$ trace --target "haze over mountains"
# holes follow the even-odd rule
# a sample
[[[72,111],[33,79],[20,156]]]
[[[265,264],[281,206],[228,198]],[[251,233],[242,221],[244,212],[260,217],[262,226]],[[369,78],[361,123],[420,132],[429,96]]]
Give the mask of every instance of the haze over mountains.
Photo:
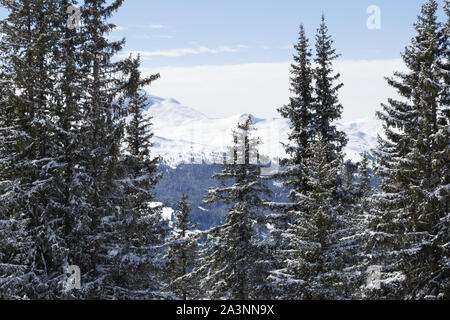
[[[231,133],[239,121],[243,122],[249,115],[245,113],[223,118],[209,118],[204,114],[173,99],[166,99],[154,96],[148,95],[149,108],[145,111],[146,115],[153,116],[154,145],[153,152],[162,157],[169,166],[175,167],[183,163],[219,163],[223,162],[223,156],[231,142]],[[347,133],[349,142],[345,150],[346,158],[356,162],[361,160],[361,156],[365,151],[370,152],[376,147],[377,135],[382,133],[382,126],[380,121],[374,117],[345,123],[337,123],[338,128]],[[263,119],[257,118],[257,115],[252,115],[257,128],[256,135],[261,138],[263,144],[259,148],[260,154],[275,160],[284,155],[284,151],[280,141],[286,142],[289,129],[289,124],[288,120],[281,118]]]

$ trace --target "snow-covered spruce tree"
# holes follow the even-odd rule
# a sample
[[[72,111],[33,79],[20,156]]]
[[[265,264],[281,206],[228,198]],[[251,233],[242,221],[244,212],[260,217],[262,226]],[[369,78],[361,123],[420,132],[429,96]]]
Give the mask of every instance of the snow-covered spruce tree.
[[[82,40],[77,50],[79,57],[76,62],[82,75],[79,83],[84,89],[83,97],[78,103],[81,120],[77,123],[78,129],[82,132],[79,151],[77,150],[76,166],[78,173],[74,185],[80,193],[80,218],[76,220],[76,228],[80,237],[73,238],[77,244],[73,248],[73,263],[81,268],[81,290],[71,293],[81,299],[106,299],[113,296],[110,288],[111,249],[108,245],[116,227],[113,222],[123,209],[124,193],[119,181],[123,170],[120,160],[120,150],[124,132],[125,115],[117,100],[126,88],[126,80],[124,74],[125,62],[120,60],[112,63],[112,57],[121,50],[124,40],[111,42],[107,39],[108,34],[115,26],[107,22],[112,14],[122,5],[123,1],[85,0],[81,7],[81,27],[77,32]]]
[[[370,194],[373,189],[371,185],[371,175],[369,172],[369,156],[367,152],[363,153],[363,158],[360,164],[359,173],[359,194],[360,198],[365,198],[369,194]]]
[[[294,46],[296,53],[293,58],[295,62],[291,64],[291,72],[292,76],[290,80],[292,97],[290,97],[290,103],[284,106],[278,110],[283,117],[290,120],[291,126],[291,131],[288,136],[290,143],[285,146],[286,153],[291,157],[284,159],[280,164],[286,168],[285,174],[287,178],[285,182],[287,186],[303,188],[300,180],[292,178],[296,176],[295,165],[299,164],[306,158],[310,156],[309,147],[311,139],[314,134],[314,118],[312,106],[314,101],[313,96],[314,90],[312,84],[313,71],[311,65],[311,52],[303,25],[300,26],[298,43]]]
[[[108,270],[108,276],[106,280],[106,294],[109,299],[125,299],[129,300],[161,298],[160,289],[162,262],[160,261],[161,249],[168,231],[168,223],[162,218],[160,208],[153,205],[154,199],[152,191],[160,177],[157,166],[158,158],[151,158],[152,136],[150,118],[145,117],[144,112],[148,105],[146,93],[141,89],[157,79],[159,75],[142,78],[139,69],[141,61],[137,58],[128,60],[124,72],[130,76],[126,86],[125,100],[126,110],[130,120],[125,128],[124,150],[119,160],[115,184],[122,194],[121,209],[104,224],[108,226],[104,247],[107,248],[108,255],[105,259]]]
[[[222,172],[213,176],[222,182],[221,187],[209,189],[205,202],[207,204],[221,202],[230,206],[226,215],[224,224],[210,230],[206,241],[203,255],[199,262],[200,268],[196,270],[196,274],[203,273],[200,288],[208,299],[234,299],[243,300],[264,298],[265,279],[267,275],[264,245],[260,240],[261,236],[257,232],[263,228],[264,202],[262,197],[269,194],[269,190],[262,181],[261,175],[261,166],[257,162],[257,147],[260,139],[253,138],[252,133],[255,129],[250,115],[243,124],[238,124],[238,128],[234,133],[234,145],[228,162],[224,164]]]
[[[368,152],[363,154],[362,161],[356,164],[349,160],[345,161],[340,174],[341,176],[338,189],[339,199],[340,203],[343,208],[343,214],[345,221],[345,236],[339,240],[345,251],[345,273],[346,279],[343,294],[344,298],[360,299],[365,298],[364,290],[367,284],[367,278],[369,265],[368,244],[370,240],[369,224],[371,220],[371,197],[374,191],[371,182],[372,178],[369,169],[369,165]]]
[[[16,300],[24,298],[24,293],[29,280],[27,253],[28,255],[28,248],[32,245],[31,240],[25,227],[26,225],[22,219],[15,219],[11,217],[2,217],[0,214],[0,300]]]
[[[2,114],[9,115],[2,120],[0,133],[2,144],[0,173],[1,229],[8,228],[8,240],[2,244],[1,262],[7,271],[1,271],[1,278],[5,273],[9,280],[1,284],[7,296],[41,299],[58,298],[109,298],[113,296],[111,288],[112,266],[111,244],[121,225],[112,223],[119,213],[130,210],[123,184],[126,164],[120,154],[124,123],[124,113],[119,112],[118,98],[129,85],[123,77],[130,60],[111,63],[112,56],[120,50],[123,41],[110,43],[106,39],[107,34],[114,26],[105,22],[123,2],[85,1],[82,8],[82,25],[80,29],[68,29],[66,10],[75,0],[44,1],[5,1],[1,2],[10,12],[8,18],[1,23],[1,56],[2,78]],[[82,290],[64,291],[67,278],[65,272],[67,265],[79,265],[82,273]],[[26,286],[19,285],[26,274]],[[16,277],[10,273],[18,269]]]
[[[389,103],[383,105],[384,111],[377,114],[384,123],[386,139],[379,139],[377,174],[381,179],[381,191],[374,196],[377,210],[372,226],[373,235],[375,239],[373,249],[374,263],[383,265],[384,270],[381,281],[381,288],[376,294],[389,299],[405,299],[448,298],[448,131],[448,103],[441,99],[448,90],[448,81],[447,72],[440,66],[449,58],[442,55],[448,54],[448,41],[444,40],[436,14],[438,7],[436,1],[431,0],[423,5],[415,27],[417,34],[402,55],[408,71],[403,73],[397,72],[393,78],[387,79],[389,84],[397,90],[402,100],[389,99]]]
[[[291,196],[297,200],[297,206],[289,211],[293,221],[288,226],[283,235],[289,243],[288,247],[280,252],[284,256],[283,263],[283,268],[272,272],[271,279],[278,289],[278,299],[343,299],[351,297],[353,270],[346,270],[352,263],[352,256],[354,249],[354,240],[351,236],[352,213],[340,202],[340,169],[342,165],[342,155],[331,162],[328,161],[335,150],[331,144],[327,144],[321,139],[319,133],[319,140],[312,145],[312,157],[305,160],[301,167],[301,174],[308,179],[308,190],[300,193],[292,192]]]
[[[67,290],[66,284],[68,280],[66,272],[68,266],[73,265],[80,266],[82,273],[87,270],[83,263],[86,245],[86,237],[92,234],[89,224],[90,219],[89,214],[91,208],[89,203],[90,179],[86,168],[83,164],[82,154],[87,150],[84,144],[84,133],[86,108],[85,104],[88,94],[88,88],[85,81],[89,76],[89,70],[84,64],[82,46],[88,37],[84,29],[77,29],[69,27],[67,9],[72,5],[77,6],[78,2],[74,0],[54,0],[56,8],[52,14],[53,22],[59,33],[58,46],[53,47],[53,59],[58,71],[55,78],[55,82],[54,120],[56,127],[56,134],[53,142],[57,144],[56,157],[61,160],[61,175],[58,179],[59,188],[62,195],[62,202],[58,210],[64,240],[66,241],[67,255],[61,263],[60,271],[61,275],[60,282],[61,299],[74,299],[83,297],[78,290]]]
[[[10,88],[7,84],[6,79],[1,76],[0,89],[0,197],[0,300],[17,299],[21,299],[25,291],[25,287],[29,278],[27,274],[28,267],[26,263],[27,259],[28,246],[31,244],[28,235],[25,229],[25,222],[20,215],[18,217],[14,209],[14,200],[10,199],[13,182],[9,168],[11,164],[8,158],[12,151],[14,135],[9,132],[13,130],[13,109],[8,99],[11,95]]]
[[[149,146],[144,143],[140,148],[139,154],[131,154],[127,157],[122,157],[122,144],[125,133],[125,125],[126,111],[122,102],[125,94],[132,94],[133,104],[139,103],[136,94],[146,80],[140,78],[131,59],[112,62],[112,57],[121,50],[125,40],[112,42],[107,39],[108,34],[115,26],[107,22],[111,15],[122,5],[123,1],[86,0],[81,9],[82,23],[81,32],[86,36],[81,48],[83,65],[89,73],[85,80],[88,95],[83,103],[83,148],[81,155],[81,165],[84,169],[89,182],[86,202],[88,210],[88,235],[83,238],[81,259],[82,279],[81,294],[83,298],[103,299],[128,299],[149,298],[151,294],[150,283],[139,283],[139,277],[143,276],[147,278],[144,268],[151,268],[145,261],[150,257],[144,246],[156,238],[165,238],[162,234],[152,232],[152,228],[161,221],[159,213],[149,207],[146,213],[142,207],[151,204],[145,202],[145,198],[150,199],[152,184],[157,180],[154,174],[155,164],[151,158],[138,165],[137,159],[145,158],[142,153]],[[134,257],[138,260],[136,264],[140,269],[136,274],[124,274],[123,267],[132,265]],[[130,237],[123,249],[121,241],[126,235]],[[138,190],[138,193],[130,198],[129,194]],[[145,140],[147,133],[139,139]],[[144,130],[148,128],[143,121]],[[144,202],[139,203],[137,197]]]
[[[359,164],[354,162],[350,160],[348,160],[343,163],[341,174],[341,184],[340,189],[344,203],[351,205],[355,204],[357,202],[360,195],[360,187],[359,182],[357,178]]]
[[[333,47],[333,42],[332,38],[329,34],[324,15],[322,15],[322,22],[316,34],[316,49],[315,66],[313,74],[314,84],[314,118],[314,127],[321,136],[325,143],[330,143],[334,148],[334,152],[328,155],[331,157],[328,161],[332,161],[340,156],[343,149],[347,143],[347,139],[345,133],[338,130],[334,124],[334,121],[339,120],[342,114],[343,108],[338,99],[338,91],[343,87],[342,83],[338,82],[340,78],[340,74],[333,74],[333,61],[339,57],[336,51]]]
[[[283,117],[290,120],[291,125],[290,127],[291,131],[288,137],[289,143],[284,145],[285,150],[289,157],[280,161],[280,165],[286,168],[282,175],[285,185],[292,188],[302,190],[307,187],[306,183],[298,178],[298,166],[307,158],[311,155],[309,148],[314,134],[315,121],[314,123],[313,105],[314,101],[313,97],[314,91],[312,84],[313,72],[311,65],[311,52],[303,25],[300,26],[298,44],[295,45],[296,54],[294,56],[294,62],[291,66],[291,92],[294,96],[290,98],[290,103],[284,106],[278,110]]]
[[[173,236],[168,240],[167,249],[165,257],[165,279],[167,282],[168,291],[173,293],[177,298],[185,300],[192,299],[198,295],[198,284],[192,276],[191,272],[197,265],[197,260],[198,248],[197,238],[194,232],[196,225],[190,221],[190,216],[191,208],[188,202],[188,196],[183,193],[181,198],[176,205],[177,211],[174,213],[175,219],[172,226],[173,230]]]
[[[280,165],[284,168],[283,172],[273,177],[276,179],[281,179],[286,187],[291,189],[291,197],[292,203],[270,203],[270,207],[276,211],[276,214],[269,215],[273,228],[270,233],[272,242],[271,251],[274,259],[272,268],[276,269],[282,267],[282,263],[283,257],[279,256],[280,249],[288,247],[290,241],[282,236],[291,218],[288,213],[296,204],[293,197],[294,193],[301,193],[307,189],[306,177],[299,175],[302,165],[311,155],[310,145],[314,135],[313,103],[314,101],[313,97],[314,91],[312,84],[313,72],[311,64],[312,55],[303,25],[301,24],[299,34],[298,43],[294,46],[296,53],[293,58],[294,62],[291,66],[291,90],[292,96],[289,104],[282,107],[278,111],[282,116],[290,121],[290,130],[288,138],[289,142],[284,145],[285,150],[288,157],[280,161]],[[277,286],[273,286],[272,290],[277,291]],[[279,293],[273,292],[274,297]]]
[[[439,179],[434,187],[434,194],[437,198],[440,215],[440,220],[434,227],[434,234],[436,234],[437,251],[439,255],[438,261],[436,263],[436,270],[441,270],[436,273],[436,281],[439,281],[440,292],[445,293],[438,298],[450,299],[450,273],[449,269],[450,261],[450,212],[449,208],[450,198],[450,168],[448,159],[450,159],[450,49],[448,45],[450,34],[450,1],[446,0],[444,8],[447,16],[447,20],[443,28],[443,43],[441,61],[442,77],[441,82],[442,88],[440,102],[441,107],[438,112],[437,133],[434,138],[436,147],[433,156],[433,170],[438,173]],[[434,295],[436,286],[434,282],[430,281],[425,290]]]
[[[68,6],[71,1],[18,1],[2,1],[1,3],[10,13],[1,25],[1,54],[3,78],[3,85],[8,86],[7,110],[10,117],[7,130],[2,130],[2,136],[7,140],[8,156],[2,164],[0,180],[7,181],[6,188],[2,188],[1,192],[6,201],[6,216],[17,220],[26,233],[28,239],[27,256],[23,256],[21,260],[27,267],[28,284],[21,291],[20,297],[38,299],[62,297],[65,277],[63,265],[67,265],[68,246],[66,234],[69,229],[65,224],[67,197],[64,174],[67,159],[63,158],[60,118],[63,111],[60,110],[61,93],[57,85],[62,73],[61,69],[62,61],[61,39],[68,39],[66,32],[66,20],[61,10],[62,6]]]
[[[370,268],[371,257],[369,248],[371,240],[370,224],[372,217],[372,199],[375,189],[372,185],[372,173],[370,172],[368,152],[364,153],[362,161],[358,165],[358,171],[356,171],[350,199],[347,199],[346,205],[346,210],[351,210],[351,224],[349,225],[350,231],[347,240],[353,244],[353,252],[351,265],[347,271],[352,271],[350,285],[348,289],[349,293],[353,299],[364,299],[371,298],[365,293],[378,284],[376,277],[372,280],[376,281],[371,283],[370,278],[373,274]]]
[[[448,159],[450,159],[450,49],[448,45],[450,34],[450,1],[446,0],[444,7],[447,17],[447,21],[443,26],[441,31],[443,36],[442,41],[441,54],[439,66],[441,69],[441,80],[440,105],[437,111],[437,131],[433,138],[434,140],[434,148],[432,156],[432,164],[436,179],[434,180],[433,191],[436,200],[435,204],[439,219],[433,227],[434,242],[432,247],[437,259],[434,262],[434,274],[422,290],[422,294],[427,294],[427,298],[431,298],[450,299],[450,212],[449,208],[450,198],[450,168]]]
[[[10,96],[8,88],[5,84],[6,82],[0,66],[0,164],[0,194],[2,197],[0,203],[0,300],[8,299],[8,297],[15,297],[20,290],[17,284],[7,283],[7,279],[18,278],[19,274],[17,265],[12,265],[11,257],[17,254],[10,251],[15,251],[15,245],[17,242],[14,234],[10,235],[12,227],[8,225],[11,220],[11,213],[7,212],[7,205],[4,200],[5,189],[8,187],[9,182],[3,172],[5,171],[6,157],[9,153],[8,149],[9,147],[7,131],[10,127],[13,119],[10,115],[12,109],[8,102],[8,97]],[[9,270],[11,265],[16,269],[12,272]]]
[[[337,56],[332,46],[333,42],[329,34],[323,16],[322,23],[317,32],[316,41],[316,67],[312,71],[309,62],[304,61],[294,70],[299,70],[298,78],[303,80],[302,90],[297,90],[296,81],[292,85],[298,96],[309,98],[299,100],[300,104],[288,116],[292,124],[292,133],[290,137],[291,148],[285,148],[291,159],[286,161],[287,172],[292,171],[291,177],[284,175],[285,184],[291,186],[290,195],[293,204],[272,204],[271,207],[285,208],[285,228],[280,230],[274,229],[279,235],[281,267],[273,271],[270,277],[277,299],[321,299],[350,298],[353,286],[355,271],[345,269],[353,264],[351,257],[355,250],[351,225],[353,217],[351,207],[346,203],[342,186],[341,168],[343,155],[342,150],[346,143],[345,134],[337,130],[333,122],[340,118],[342,110],[337,93],[343,84],[335,84],[340,75],[333,75],[332,63]],[[300,56],[307,56],[307,42],[301,29],[300,46]],[[303,129],[304,135],[303,143],[298,140],[298,127]],[[299,107],[306,108],[301,114]]]

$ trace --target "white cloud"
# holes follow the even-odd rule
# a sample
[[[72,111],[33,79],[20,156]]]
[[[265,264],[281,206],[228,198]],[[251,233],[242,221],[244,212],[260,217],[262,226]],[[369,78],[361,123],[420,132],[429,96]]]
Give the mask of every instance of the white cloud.
[[[165,28],[165,26],[161,24],[154,24],[150,25],[150,28],[153,29],[160,29]]]
[[[288,102],[289,92],[289,78],[290,62],[279,62],[277,63],[257,63],[219,66],[209,65],[204,66],[148,68],[144,69],[144,74],[160,73],[162,78],[153,83],[149,90],[152,94],[167,98],[175,98],[184,104],[195,108],[211,117],[222,117],[247,112],[262,117],[279,117],[276,109]],[[343,121],[350,121],[366,117],[373,117],[381,102],[386,102],[387,98],[396,96],[395,91],[387,85],[384,76],[390,76],[395,71],[404,69],[401,59],[392,60],[382,60],[364,61],[342,60],[337,62],[335,67],[341,74],[345,86],[340,93],[340,100],[344,107]],[[199,48],[195,49],[179,49],[165,53],[175,55],[204,52],[214,53],[217,49]],[[149,55],[157,55],[156,52]]]
[[[147,28],[154,29],[162,29],[166,28],[166,26],[161,24],[149,24],[151,25],[143,24],[129,24],[125,26],[117,26],[115,29],[115,31],[120,31],[130,29],[149,29]]]
[[[158,39],[170,39],[174,37],[170,35],[158,35],[140,34],[134,34],[133,37],[137,39],[153,39],[157,38]]]
[[[248,48],[247,46],[243,45],[239,45],[235,46],[220,46],[216,48],[209,48],[205,46],[199,46],[195,48],[179,48],[166,50],[144,51],[130,51],[119,56],[129,56],[129,54],[140,54],[142,58],[161,57],[180,57],[188,55],[209,54],[227,53],[240,51],[240,50]]]

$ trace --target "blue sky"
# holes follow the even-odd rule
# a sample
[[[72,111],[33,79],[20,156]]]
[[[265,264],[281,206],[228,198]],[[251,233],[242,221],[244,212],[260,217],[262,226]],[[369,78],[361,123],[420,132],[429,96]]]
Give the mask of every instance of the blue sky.
[[[292,52],[289,48],[296,40],[299,24],[303,23],[312,41],[323,11],[326,16],[330,31],[335,40],[336,46],[344,59],[387,59],[398,58],[400,53],[413,34],[412,25],[424,1],[416,0],[347,0],[343,1],[329,0],[197,0],[166,0],[162,1],[128,0],[112,20],[123,30],[118,30],[113,36],[127,36],[127,49],[143,51],[161,51],[160,56],[155,55],[151,57],[151,66],[181,66],[205,64],[228,64],[283,61],[291,58]],[[368,15],[365,10],[371,5],[377,5],[381,8],[382,30],[369,30],[366,26]],[[209,48],[210,52],[205,49],[203,53],[171,57],[164,56],[165,51],[177,49],[197,49],[201,47]],[[212,49],[219,53],[211,53]]]
[[[313,46],[315,32],[324,13],[337,50],[342,55],[335,68],[341,73],[345,86],[341,92],[340,98],[344,106],[343,121],[350,121],[373,116],[383,102],[396,93],[386,85],[384,77],[404,68],[399,55],[409,43],[414,33],[413,25],[425,0],[347,0],[343,1],[327,0],[306,1],[302,0],[193,0],[189,1],[179,0],[151,1],[129,0],[113,20],[119,27],[112,37],[127,36],[127,45],[125,51],[141,52],[145,73],[161,72],[161,78],[148,90],[155,95],[174,98],[201,111],[210,117],[223,117],[238,113],[249,112],[261,117],[278,117],[276,109],[289,101],[289,65],[293,53],[292,44],[296,42],[299,25],[304,24]],[[367,28],[368,13],[367,8],[372,5],[379,6],[381,14],[381,30],[371,30]],[[444,13],[441,7],[439,17],[443,20]]]
[[[384,77],[404,68],[399,55],[414,34],[413,26],[424,0],[238,0],[125,0],[122,8],[113,16],[112,21],[119,27],[110,35],[111,39],[126,37],[127,42],[123,55],[140,52],[142,56],[142,68],[145,74],[161,73],[161,78],[148,89],[152,94],[167,98],[174,98],[212,117],[223,117],[247,112],[259,117],[278,117],[276,109],[289,101],[289,67],[293,52],[292,45],[296,42],[299,24],[304,24],[313,47],[315,30],[320,23],[321,14],[324,13],[337,50],[342,55],[335,68],[341,73],[345,85],[340,94],[341,101],[344,106],[343,121],[351,121],[374,116],[380,105],[396,93],[386,85]],[[368,30],[366,23],[368,18],[367,7],[377,5],[381,11],[381,30]],[[437,0],[441,6],[439,16],[443,20],[442,0]]]

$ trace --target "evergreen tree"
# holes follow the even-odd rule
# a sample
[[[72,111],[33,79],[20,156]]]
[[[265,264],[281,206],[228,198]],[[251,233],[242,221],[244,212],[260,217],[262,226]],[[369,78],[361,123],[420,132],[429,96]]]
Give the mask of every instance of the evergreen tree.
[[[343,202],[351,206],[357,202],[360,195],[360,189],[359,182],[357,176],[359,164],[355,163],[350,160],[346,160],[343,164],[341,175],[341,182],[340,191],[343,198]]]
[[[341,299],[350,297],[353,271],[347,269],[352,263],[351,256],[354,245],[351,235],[351,213],[347,211],[340,201],[339,185],[342,156],[328,163],[329,156],[334,153],[334,147],[320,140],[312,146],[312,157],[306,160],[302,167],[302,175],[308,178],[308,190],[295,195],[298,205],[289,212],[293,220],[283,234],[290,246],[280,252],[283,257],[283,268],[272,272],[271,278],[278,290],[277,298],[284,299]]]
[[[353,243],[349,240],[351,220],[350,211],[345,209],[345,195],[342,186],[341,168],[342,164],[342,150],[346,142],[345,135],[337,130],[333,122],[340,118],[342,110],[337,94],[343,84],[334,84],[339,78],[339,74],[333,76],[332,61],[338,57],[332,47],[333,43],[322,16],[322,23],[317,32],[316,41],[317,55],[315,61],[317,66],[312,70],[308,57],[310,56],[303,28],[300,31],[300,42],[297,49],[301,58],[298,65],[293,69],[297,74],[297,80],[292,83],[293,91],[302,98],[297,105],[293,105],[291,99],[291,108],[287,107],[279,111],[291,120],[291,133],[289,137],[291,146],[286,148],[289,159],[284,161],[287,174],[282,172],[281,176],[290,190],[291,204],[271,204],[272,208],[283,209],[285,214],[279,215],[283,222],[271,232],[279,251],[279,265],[270,276],[277,299],[322,299],[345,298],[350,295],[350,285],[344,285],[352,275],[343,271],[350,263],[351,250]],[[353,176],[353,172],[349,172],[349,184]]]
[[[63,293],[60,298],[69,299],[80,298],[79,292],[68,290],[65,284],[68,281],[66,271],[69,265],[82,266],[82,272],[86,271],[80,260],[86,246],[82,244],[89,233],[89,208],[87,204],[89,185],[88,176],[84,166],[80,165],[81,159],[80,155],[84,152],[83,139],[83,116],[85,109],[83,105],[88,95],[85,84],[85,80],[89,75],[89,71],[83,64],[83,54],[81,48],[86,39],[86,33],[78,29],[69,28],[67,24],[67,15],[65,14],[70,6],[77,6],[77,2],[72,0],[60,0],[55,2],[56,8],[53,16],[54,22],[58,27],[59,33],[58,46],[53,47],[53,55],[54,63],[58,69],[55,79],[55,97],[53,113],[56,130],[54,142],[59,146],[54,155],[63,163],[58,179],[59,187],[62,197],[61,205],[58,209],[58,214],[61,220],[63,233],[62,237],[66,240],[67,248],[67,255],[62,263],[61,268],[63,287]]]
[[[258,233],[262,226],[264,201],[261,197],[269,194],[269,190],[262,182],[261,175],[261,166],[252,160],[257,160],[257,146],[260,140],[252,137],[253,125],[251,116],[249,116],[244,123],[238,125],[238,130],[234,132],[234,143],[229,161],[223,165],[223,171],[213,176],[223,183],[220,188],[209,188],[205,203],[209,204],[220,202],[231,206],[225,218],[225,223],[209,231],[204,255],[200,261],[201,267],[196,273],[204,273],[200,286],[207,298],[216,299],[233,299],[244,300],[261,298],[265,289],[265,274],[266,260],[264,247],[261,243]]]
[[[179,209],[174,213],[175,219],[173,223],[173,236],[168,243],[169,247],[165,256],[166,264],[166,275],[169,291],[174,293],[174,295],[184,300],[193,299],[198,293],[198,284],[191,276],[191,272],[197,265],[197,240],[193,232],[196,227],[190,220],[190,215],[191,209],[188,202],[188,196],[184,193],[176,206]]]
[[[291,131],[288,137],[290,143],[284,146],[289,158],[282,160],[280,165],[286,167],[285,176],[285,184],[290,187],[302,188],[306,187],[296,178],[297,174],[295,170],[297,165],[301,164],[303,160],[310,155],[309,146],[313,135],[314,123],[312,106],[314,101],[313,96],[313,88],[312,83],[313,71],[311,65],[311,53],[303,25],[300,28],[298,44],[295,45],[296,54],[293,56],[294,62],[291,66],[291,92],[294,96],[290,98],[290,103],[284,106],[278,110],[283,117],[290,120],[291,125],[290,127]]]
[[[288,213],[296,205],[293,194],[302,192],[308,188],[306,178],[300,175],[301,166],[311,155],[310,145],[314,135],[314,121],[313,106],[314,100],[313,96],[314,92],[313,83],[313,70],[311,64],[312,55],[303,25],[301,25],[299,33],[298,42],[294,47],[296,52],[293,58],[295,62],[291,64],[291,72],[292,76],[290,79],[292,96],[289,104],[282,107],[278,111],[282,116],[290,121],[289,143],[283,145],[288,157],[279,161],[284,170],[280,173],[274,176],[274,179],[281,179],[286,187],[291,189],[290,198],[294,203],[270,203],[270,207],[278,213],[270,216],[273,228],[271,231],[271,254],[274,260],[272,268],[281,268],[283,258],[277,254],[280,248],[285,248],[289,245],[289,241],[286,243],[282,235],[287,227],[287,223],[292,219]]]
[[[328,28],[326,24],[324,15],[322,15],[322,22],[316,33],[316,56],[315,60],[316,66],[313,73],[315,85],[314,90],[314,121],[315,129],[321,136],[325,143],[330,143],[334,148],[334,152],[329,155],[331,157],[328,161],[332,161],[338,157],[347,143],[347,139],[344,132],[338,131],[333,122],[341,118],[343,108],[338,99],[338,91],[343,87],[343,83],[337,83],[340,78],[340,74],[333,74],[333,61],[340,56],[333,47],[334,42],[328,32]]]
[[[448,268],[441,258],[443,253],[447,252],[448,233],[443,233],[448,226],[448,221],[443,221],[448,214],[448,204],[443,187],[448,179],[447,165],[433,159],[433,155],[443,155],[448,147],[448,137],[437,135],[442,124],[448,131],[448,122],[442,116],[449,107],[440,101],[443,93],[441,65],[443,52],[448,52],[447,43],[443,41],[441,29],[436,14],[438,6],[435,0],[429,0],[422,8],[415,27],[417,34],[403,54],[403,60],[409,71],[405,73],[396,73],[394,78],[389,78],[388,83],[397,90],[402,100],[389,99],[389,105],[383,105],[384,111],[377,114],[384,121],[386,139],[379,139],[379,144],[377,173],[381,180],[381,192],[375,196],[377,210],[372,229],[376,242],[374,246],[374,254],[384,266],[385,272],[382,281],[381,294],[388,298],[441,298],[447,296],[445,285],[448,280]],[[443,143],[435,143],[436,138],[441,141],[447,140]],[[443,191],[438,197],[437,190]]]
[[[59,41],[63,36],[66,26],[62,16],[54,13],[60,11],[61,2],[49,1],[31,1],[18,0],[0,2],[8,10],[10,15],[1,23],[1,45],[2,87],[8,88],[2,109],[8,114],[6,130],[0,130],[8,155],[2,159],[0,178],[4,183],[1,189],[2,198],[8,198],[7,203],[2,209],[7,211],[2,215],[11,221],[5,225],[16,225],[27,233],[15,239],[28,239],[27,250],[22,251],[22,264],[26,265],[28,282],[19,296],[37,299],[62,297],[64,283],[64,273],[63,266],[67,261],[68,244],[65,237],[64,218],[62,212],[65,204],[63,178],[63,172],[66,159],[61,158],[60,129],[57,123],[58,115],[56,110],[59,97],[56,85],[60,73],[58,52],[61,46]],[[23,248],[21,241],[16,244]]]
[[[148,124],[140,115],[144,107],[141,88],[158,77],[141,79],[138,70],[140,61],[131,59],[112,62],[112,58],[122,47],[124,41],[109,42],[106,37],[115,26],[106,21],[121,5],[123,1],[86,0],[81,8],[81,28],[72,30],[67,25],[66,11],[69,6],[76,4],[75,0],[5,0],[0,3],[9,10],[9,16],[1,22],[0,61],[1,68],[0,133],[0,237],[0,296],[39,299],[104,298],[141,298],[150,296],[156,282],[154,273],[147,273],[156,264],[162,264],[148,251],[151,247],[160,254],[160,248],[154,248],[155,243],[161,244],[167,232],[158,208],[151,207],[152,196],[150,191],[158,179],[156,161],[149,158]],[[68,265],[80,266],[82,290],[66,290]],[[130,113],[136,114],[128,129],[129,154],[123,155],[121,148],[124,138],[126,110],[122,104],[126,96],[130,101]],[[124,268],[134,271],[121,280]],[[139,131],[132,135],[133,126]]]
[[[342,170],[338,190],[339,200],[343,209],[343,213],[342,217],[345,221],[342,231],[346,235],[338,240],[345,254],[344,265],[345,285],[342,290],[344,298],[360,299],[365,298],[365,289],[368,283],[367,271],[370,271],[369,266],[369,261],[368,244],[370,240],[369,224],[371,220],[371,197],[373,194],[373,189],[371,185],[371,175],[369,171],[369,166],[368,153],[365,151],[361,162],[356,164],[349,160],[345,162]]]
[[[12,114],[13,109],[8,100],[11,95],[9,86],[5,86],[6,78],[1,67],[0,72],[0,169],[0,299],[15,299],[20,293],[20,283],[27,280],[22,278],[23,274],[19,269],[23,266],[23,261],[19,257],[18,248],[17,244],[23,244],[17,237],[16,231],[18,231],[13,224],[12,218],[13,213],[9,209],[8,197],[6,191],[11,188],[12,181],[6,179],[5,173],[5,169],[12,146],[12,135],[8,133],[12,128],[13,115]]]
[[[81,27],[79,31],[82,42],[79,48],[81,59],[77,61],[83,74],[80,84],[85,87],[85,95],[79,103],[81,116],[80,127],[82,134],[81,148],[78,152],[78,161],[77,166],[83,174],[78,181],[84,188],[82,199],[83,221],[80,221],[83,235],[77,242],[78,249],[75,262],[82,270],[82,287],[79,293],[79,298],[97,299],[114,297],[114,293],[111,284],[111,278],[115,249],[110,247],[112,237],[116,226],[114,223],[123,208],[123,189],[119,183],[123,169],[120,163],[120,150],[123,139],[125,120],[118,101],[126,86],[124,75],[125,62],[121,60],[112,63],[112,57],[122,49],[125,40],[111,42],[107,39],[108,33],[116,27],[106,21],[119,9],[124,1],[86,0],[81,7]]]
[[[350,294],[353,299],[365,299],[369,298],[367,293],[378,285],[378,280],[372,272],[377,272],[376,267],[372,269],[370,265],[371,259],[370,245],[371,241],[370,222],[371,224],[373,211],[372,204],[372,197],[375,191],[371,184],[372,178],[370,171],[368,153],[365,152],[362,160],[359,164],[358,172],[355,174],[355,178],[352,195],[353,200],[345,210],[351,210],[352,219],[351,220],[351,233],[348,240],[353,242],[353,256],[351,269],[353,272]],[[370,278],[374,276],[374,280]]]
[[[450,243],[450,212],[449,208],[450,198],[449,186],[450,184],[450,173],[448,161],[450,157],[450,50],[448,45],[450,34],[450,2],[446,0],[444,7],[448,19],[442,28],[442,43],[440,60],[439,65],[441,69],[441,83],[440,101],[437,113],[437,124],[436,133],[433,138],[434,148],[432,155],[432,169],[435,174],[435,178],[432,193],[435,198],[435,205],[434,210],[438,213],[439,221],[434,224],[432,233],[435,237],[432,246],[435,257],[433,268],[434,274],[429,278],[432,280],[425,284],[422,294],[426,294],[428,298],[450,299],[450,251],[449,247]]]
[[[108,218],[104,246],[107,250],[108,254],[106,261],[108,266],[108,276],[106,284],[108,297],[114,299],[144,299],[161,298],[160,291],[160,275],[161,263],[158,257],[161,253],[161,247],[166,236],[168,227],[161,215],[161,208],[154,205],[153,189],[160,177],[157,164],[158,158],[151,158],[150,150],[152,146],[151,141],[153,135],[150,130],[152,120],[144,116],[143,112],[148,106],[146,93],[141,88],[158,79],[159,75],[142,78],[139,70],[140,64],[140,58],[126,60],[124,71],[129,77],[123,99],[126,106],[122,112],[129,115],[129,121],[125,128],[126,134],[124,140],[125,150],[122,150],[117,165],[114,181],[117,198],[120,202],[120,211]]]
[[[371,185],[371,176],[369,172],[369,157],[367,152],[363,153],[363,158],[360,164],[359,177],[359,194],[360,198],[365,198],[370,192],[372,190]]]

